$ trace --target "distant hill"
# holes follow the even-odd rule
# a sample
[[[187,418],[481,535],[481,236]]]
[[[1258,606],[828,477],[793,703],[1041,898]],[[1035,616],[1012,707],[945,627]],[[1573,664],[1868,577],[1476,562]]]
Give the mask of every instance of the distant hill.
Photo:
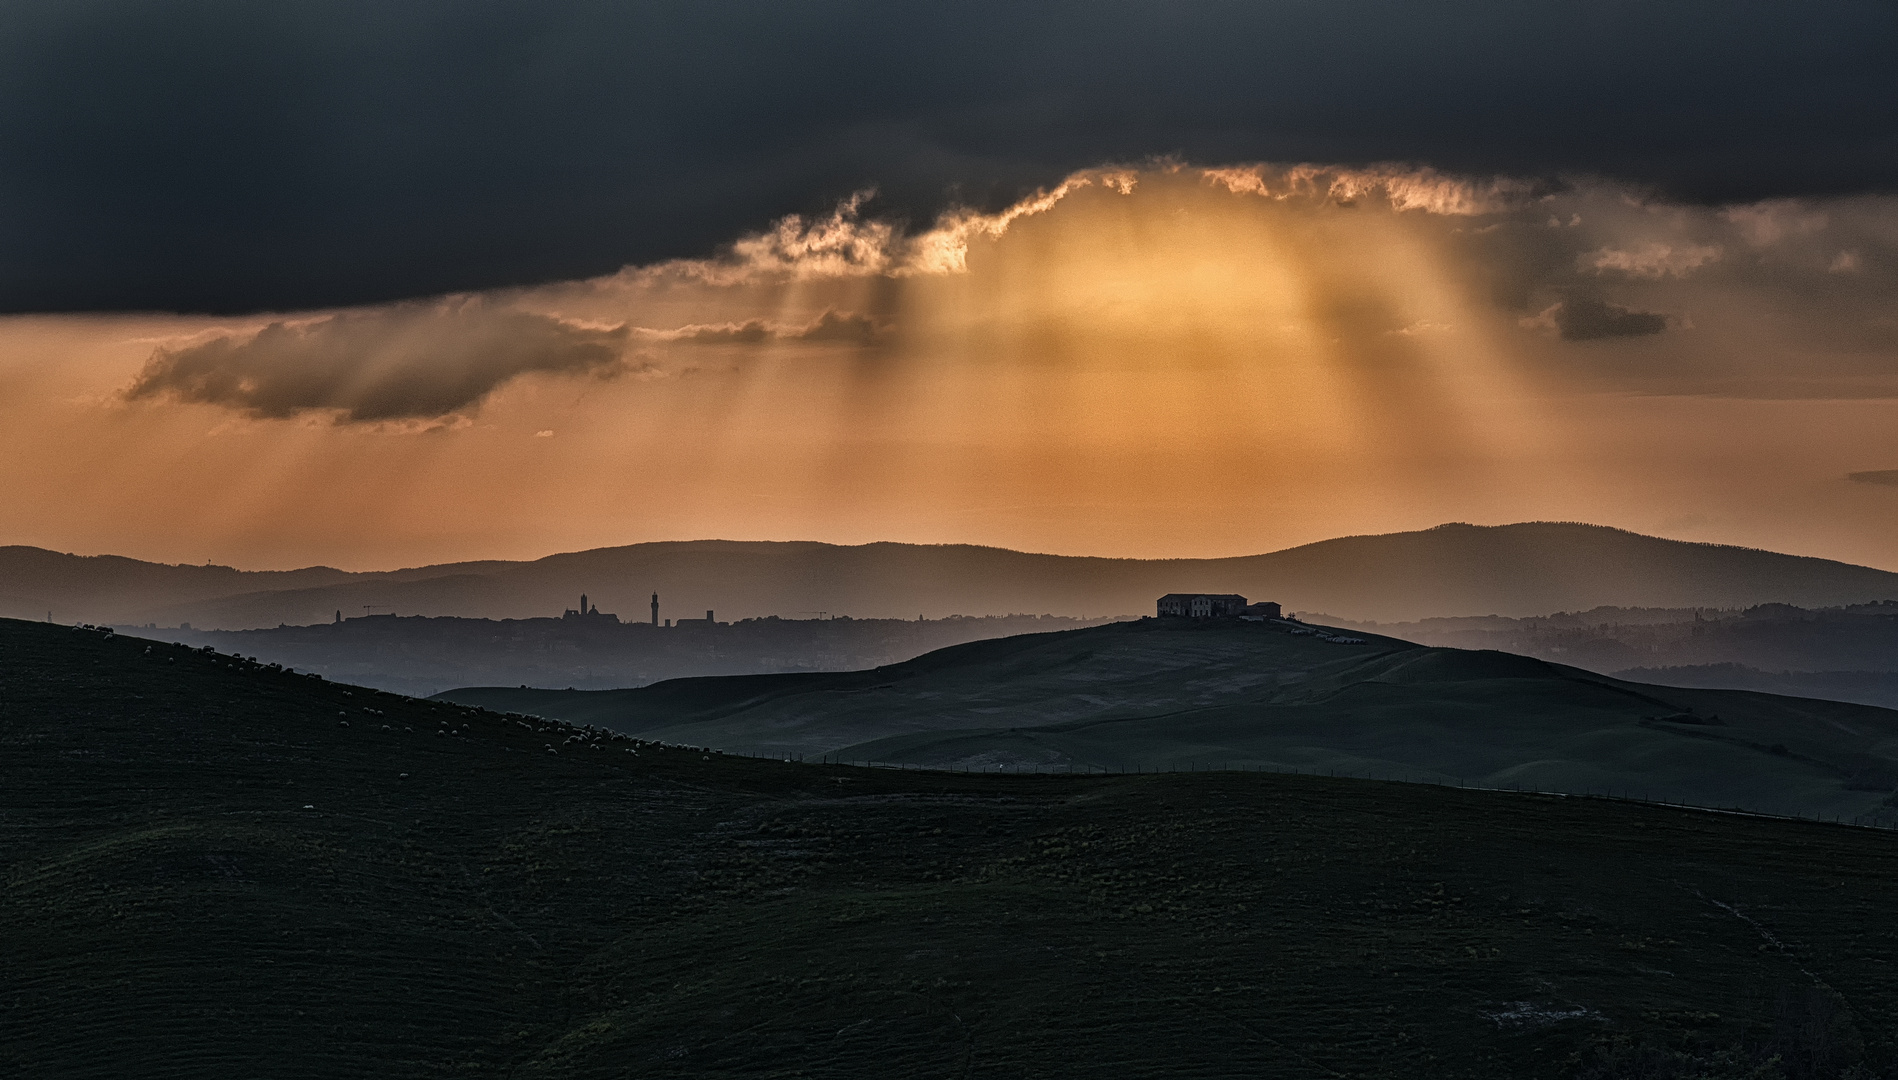
[[[439,695],[444,700],[594,724],[652,739],[725,749],[980,770],[1034,765],[1119,770],[1210,768],[1295,769],[1323,774],[1424,777],[1436,781],[1569,792],[1629,792],[1702,805],[1805,814],[1898,815],[1898,711],[1748,692],[1649,686],[1504,653],[1431,648],[1389,638],[1331,640],[1287,624],[1153,619],[965,644],[866,672],[681,679],[634,690],[592,692],[473,687]]]
[[[803,615],[824,611],[878,619],[1024,613],[1106,617],[1151,612],[1155,598],[1169,591],[1229,591],[1350,619],[1400,620],[1459,615],[1535,615],[1605,606],[1734,608],[1774,602],[1817,608],[1898,598],[1898,574],[1849,564],[1734,547],[1680,542],[1582,524],[1530,523],[1490,527],[1447,525],[1424,531],[1336,539],[1262,555],[1217,559],[1138,560],[1041,555],[977,546],[707,541],[652,543],[555,555],[526,563],[465,563],[365,575],[325,569],[249,574],[223,568],[173,567],[100,557],[85,559],[24,548],[0,549],[0,615],[129,625],[178,624],[234,629],[313,623],[372,610],[421,615],[504,618],[556,615],[585,592],[603,609],[636,620],[647,616],[650,593],[659,592],[667,617]]]
[[[1478,1080],[1867,1080],[1898,1068],[1898,985],[1888,960],[1898,851],[1889,832],[1616,802],[1288,775],[976,776],[742,760],[369,691],[167,644],[0,619],[0,957],[0,1073],[10,1077],[221,1077],[524,1080],[637,1077],[1183,1078],[1456,1077]]]
[[[769,672],[848,671],[896,662],[945,646],[975,640],[1083,626],[1085,621],[1054,616],[956,617],[938,620],[767,618],[709,625],[701,621],[670,628],[597,619],[546,618],[513,620],[377,615],[333,623],[238,631],[170,630],[164,636],[379,689],[420,696],[476,682],[589,689],[621,688],[681,677]]]
[[[0,610],[7,617],[39,619],[51,612],[59,622],[105,621],[155,609],[261,591],[317,587],[348,581],[353,575],[326,566],[287,571],[240,571],[230,567],[158,564],[111,555],[85,556],[65,554],[34,547],[15,545],[0,547]]]
[[[0,617],[41,620],[50,612],[57,623],[141,623],[163,618],[174,626],[180,620],[172,615],[184,611],[184,622],[202,605],[209,612],[242,597],[293,597],[344,585],[383,587],[421,578],[445,582],[460,574],[475,574],[516,564],[500,563],[464,563],[386,572],[355,573],[322,566],[283,571],[245,571],[226,566],[154,563],[112,555],[80,556],[27,546],[0,546]]]
[[[1602,608],[1517,619],[1494,616],[1431,619],[1405,623],[1346,623],[1355,629],[1379,632],[1428,645],[1513,652],[1639,681],[1673,685],[1759,690],[1898,708],[1898,604],[1883,602],[1837,608],[1810,609],[1770,603],[1740,610]]]
[[[1807,672],[1791,671],[1767,671],[1735,663],[1636,668],[1617,673],[1620,678],[1667,686],[1754,690],[1776,694],[1868,704],[1898,710],[1898,670],[1859,671],[1850,670]]]

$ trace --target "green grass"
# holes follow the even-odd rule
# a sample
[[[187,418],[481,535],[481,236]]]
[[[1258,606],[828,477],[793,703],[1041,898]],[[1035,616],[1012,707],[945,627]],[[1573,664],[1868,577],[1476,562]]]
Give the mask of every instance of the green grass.
[[[1617,803],[1324,778],[1229,773],[1099,777],[981,776],[791,764],[702,754],[339,686],[161,645],[33,624],[0,622],[0,1075],[73,1077],[1080,1077],[1886,1077],[1898,1053],[1898,839],[1893,833]]]

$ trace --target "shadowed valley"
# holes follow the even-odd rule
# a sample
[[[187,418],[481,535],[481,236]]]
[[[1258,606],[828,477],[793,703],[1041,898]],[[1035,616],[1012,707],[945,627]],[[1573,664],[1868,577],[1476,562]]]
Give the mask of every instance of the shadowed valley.
[[[1898,865],[1891,832],[1730,816],[1631,803],[1284,775],[982,776],[740,759],[316,680],[237,657],[40,624],[0,622],[0,850],[7,866],[0,929],[8,962],[0,1013],[0,1062],[14,1075],[508,1076],[1101,1076],[1634,1078],[1854,1080],[1887,1076],[1898,1055],[1898,985],[1888,904]]]

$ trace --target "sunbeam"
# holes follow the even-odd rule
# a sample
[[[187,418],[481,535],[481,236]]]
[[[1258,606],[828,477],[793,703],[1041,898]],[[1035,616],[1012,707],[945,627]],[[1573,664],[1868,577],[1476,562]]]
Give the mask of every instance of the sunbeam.
[[[959,210],[913,234],[877,219],[861,195],[826,216],[789,219],[710,258],[631,268],[600,279],[344,311],[227,320],[181,317],[25,317],[2,324],[10,535],[56,547],[106,548],[131,535],[154,557],[382,565],[685,536],[982,542],[1074,554],[1217,555],[1449,520],[1578,519],[1894,564],[1890,499],[1844,474],[1897,463],[1898,334],[1885,304],[1898,269],[1898,202],[1870,197],[1696,209],[1606,185],[1458,178],[1424,170],[1161,166],[1090,170],[992,215]]]

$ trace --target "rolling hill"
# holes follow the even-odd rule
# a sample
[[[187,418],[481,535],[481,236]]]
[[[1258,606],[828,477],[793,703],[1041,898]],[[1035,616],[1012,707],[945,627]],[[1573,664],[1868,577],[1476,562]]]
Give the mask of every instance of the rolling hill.
[[[1342,639],[1293,624],[1149,618],[1135,622],[970,643],[870,671],[680,679],[628,691],[468,688],[439,695],[443,700],[595,724],[656,740],[747,752],[980,770],[1027,765],[1112,771],[1227,767],[1378,776],[1579,793],[1613,791],[1703,805],[1795,814],[1893,815],[1898,781],[1898,711],[1748,692],[1649,686],[1511,654],[1436,648],[1371,635]]]
[[[1397,624],[1342,624],[1346,629],[1382,633],[1429,645],[1514,652],[1610,673],[1636,666],[1676,666],[1736,663],[1774,671],[1898,670],[1898,604],[1888,602],[1814,611],[1776,603],[1740,610],[1603,608],[1534,618],[1447,618]]]
[[[1477,1078],[1481,1080],[1878,1080],[1898,1064],[1898,983],[1889,915],[1898,857],[1889,832],[1616,802],[1281,775],[972,776],[737,759],[329,683],[230,656],[65,628],[0,620],[0,951],[0,1072],[21,1076],[511,1077],[1018,1077]]]
[[[421,697],[475,681],[590,689],[636,686],[672,678],[766,672],[851,670],[900,661],[952,644],[1016,634],[1088,625],[1082,620],[1054,616],[960,617],[941,620],[795,619],[766,618],[709,626],[700,621],[680,629],[586,619],[485,620],[391,615],[350,619],[339,623],[240,631],[168,630],[165,635],[186,644],[216,648],[358,684]]]
[[[1604,608],[1523,619],[1497,617],[1443,618],[1396,624],[1342,624],[1350,629],[1383,633],[1430,645],[1470,649],[1493,649],[1551,660],[1639,682],[1676,686],[1756,690],[1898,708],[1898,604],[1884,602],[1829,609],[1807,609],[1772,603],[1742,610]]]
[[[652,543],[555,555],[531,562],[464,563],[353,575],[323,568],[258,575],[215,567],[175,567],[102,557],[86,559],[28,548],[0,548],[0,615],[142,626],[149,623],[237,629],[320,622],[372,608],[410,615],[510,618],[556,615],[586,592],[605,610],[640,619],[656,590],[668,616],[696,617],[709,608],[725,618],[829,612],[884,619],[1020,613],[1099,616],[1149,613],[1157,596],[1174,590],[1233,591],[1343,618],[1391,621],[1455,615],[1535,615],[1605,606],[1736,608],[1774,602],[1817,608],[1898,598],[1898,574],[1831,561],[1727,546],[1678,542],[1587,524],[1529,523],[1489,527],[1448,525],[1424,531],[1334,539],[1263,555],[1218,559],[1137,560],[1044,555],[965,545],[831,544],[710,541]]]

